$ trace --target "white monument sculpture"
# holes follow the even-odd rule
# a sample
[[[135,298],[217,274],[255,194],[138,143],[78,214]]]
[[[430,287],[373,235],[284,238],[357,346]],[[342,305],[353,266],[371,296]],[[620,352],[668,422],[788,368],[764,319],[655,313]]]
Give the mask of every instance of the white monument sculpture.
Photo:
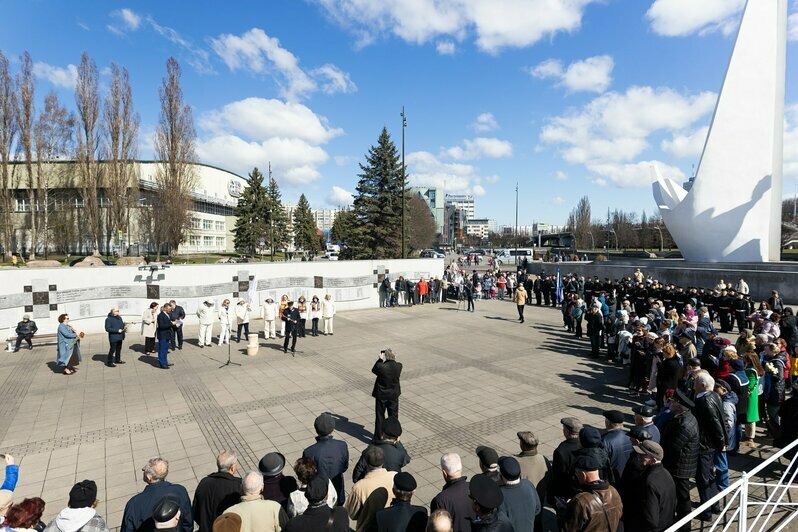
[[[780,260],[784,111],[787,29],[787,0],[748,0],[698,168],[691,189],[687,191],[671,179],[663,178],[654,167],[653,193],[665,223],[686,260],[704,262],[764,262]]]

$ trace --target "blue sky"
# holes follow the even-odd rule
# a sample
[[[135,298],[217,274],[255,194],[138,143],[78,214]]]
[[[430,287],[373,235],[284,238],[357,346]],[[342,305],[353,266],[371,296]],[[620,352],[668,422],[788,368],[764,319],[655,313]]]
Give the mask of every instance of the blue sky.
[[[193,108],[200,160],[243,174],[253,167],[271,164],[289,202],[304,192],[316,208],[345,204],[357,181],[357,165],[385,125],[400,144],[402,105],[407,112],[406,148],[411,184],[444,187],[447,192],[477,194],[477,215],[511,225],[514,220],[514,189],[517,180],[521,197],[519,224],[541,221],[561,225],[580,196],[589,195],[597,218],[609,207],[654,213],[649,167],[654,160],[666,176],[686,178],[696,164],[729,56],[743,0],[415,0],[271,0],[267,2],[63,2],[34,0],[4,3],[0,47],[17,69],[19,54],[28,49],[36,63],[38,100],[53,88],[72,108],[75,67],[85,49],[104,71],[113,61],[128,68],[141,124],[140,157],[152,156],[150,137],[158,118],[158,89],[169,55],[182,63],[184,97]],[[785,194],[792,194],[798,178],[798,88],[795,83],[795,61],[789,60],[785,149]],[[788,56],[795,54],[798,37],[798,3],[792,2]]]

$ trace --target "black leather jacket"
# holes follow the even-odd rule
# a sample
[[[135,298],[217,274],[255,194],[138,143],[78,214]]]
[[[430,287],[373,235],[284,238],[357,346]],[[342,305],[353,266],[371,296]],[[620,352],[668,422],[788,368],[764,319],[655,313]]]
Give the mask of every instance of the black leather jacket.
[[[724,422],[722,402],[719,395],[712,390],[701,397],[695,399],[695,405],[694,414],[698,422],[699,428],[699,443],[701,452],[710,450],[721,451],[726,444],[727,440],[727,433]]]
[[[32,335],[36,333],[38,329],[36,323],[31,320],[26,321],[20,321],[17,325],[15,330],[16,334],[20,336],[27,335]]]

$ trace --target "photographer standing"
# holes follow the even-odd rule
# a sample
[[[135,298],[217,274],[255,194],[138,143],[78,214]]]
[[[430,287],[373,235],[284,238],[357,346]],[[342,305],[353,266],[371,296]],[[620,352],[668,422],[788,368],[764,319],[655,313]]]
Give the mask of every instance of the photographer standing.
[[[380,438],[383,432],[382,425],[386,417],[386,411],[388,416],[398,418],[399,403],[398,399],[401,394],[400,379],[403,364],[396,362],[393,350],[389,348],[380,352],[379,358],[375,363],[371,372],[377,376],[372,394],[375,399],[375,408],[376,412],[375,419],[374,440]]]

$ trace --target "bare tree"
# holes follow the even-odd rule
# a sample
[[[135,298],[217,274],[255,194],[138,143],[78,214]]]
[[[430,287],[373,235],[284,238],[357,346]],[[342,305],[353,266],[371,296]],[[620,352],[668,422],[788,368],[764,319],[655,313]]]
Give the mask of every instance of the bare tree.
[[[36,186],[33,169],[32,155],[33,151],[34,103],[35,83],[33,77],[33,63],[30,55],[26,50],[21,57],[21,66],[17,81],[19,106],[17,119],[20,137],[17,146],[17,158],[24,157],[24,166],[26,178],[26,186],[30,207],[29,225],[30,233],[30,245],[29,256],[30,260],[35,260],[35,254],[38,242],[37,224],[36,215],[37,209]]]
[[[157,204],[159,208],[161,230],[157,231],[158,259],[160,259],[161,243],[168,243],[170,253],[176,252],[179,245],[185,240],[190,226],[191,196],[196,180],[194,169],[196,134],[193,123],[191,107],[184,103],[182,89],[180,83],[181,70],[177,61],[171,57],[167,60],[167,71],[159,91],[161,106],[158,126],[155,137],[155,149],[158,161],[155,177]]]
[[[436,227],[434,218],[430,209],[426,203],[418,194],[413,195],[409,195],[408,208],[408,233],[409,247],[411,251],[422,250],[429,247],[434,243],[436,236]]]
[[[39,116],[35,126],[34,135],[36,151],[36,194],[39,207],[35,213],[40,236],[46,258],[50,244],[51,230],[50,220],[51,204],[50,190],[54,179],[63,187],[62,178],[69,169],[64,164],[56,164],[58,160],[67,156],[72,150],[72,134],[74,126],[74,117],[59,101],[57,94],[53,91],[48,94],[45,99],[44,110]]]
[[[81,57],[81,61],[78,71],[75,95],[78,119],[76,128],[77,132],[76,154],[77,172],[80,183],[79,187],[83,202],[83,222],[88,228],[88,232],[95,257],[100,254],[100,237],[101,233],[100,200],[101,170],[97,156],[100,145],[100,107],[98,87],[98,70],[95,62],[84,52]]]
[[[121,247],[120,234],[125,227],[129,231],[129,213],[134,197],[134,191],[139,190],[135,181],[134,163],[137,152],[137,138],[139,126],[139,117],[133,110],[132,91],[126,67],[121,69],[115,64],[111,64],[112,80],[105,100],[103,112],[105,140],[103,151],[106,188],[111,201],[108,211],[108,226],[117,242],[117,250]]]
[[[16,86],[13,78],[9,72],[9,62],[6,56],[0,50],[0,205],[2,229],[2,241],[5,261],[11,260],[14,236],[13,215],[13,204],[16,187],[9,167],[18,130],[17,123],[17,103]]]
[[[593,241],[590,236],[591,232],[591,205],[588,197],[584,196],[579,201],[576,206],[571,212],[568,217],[567,226],[574,234],[576,239],[577,248],[584,248],[592,247]]]

